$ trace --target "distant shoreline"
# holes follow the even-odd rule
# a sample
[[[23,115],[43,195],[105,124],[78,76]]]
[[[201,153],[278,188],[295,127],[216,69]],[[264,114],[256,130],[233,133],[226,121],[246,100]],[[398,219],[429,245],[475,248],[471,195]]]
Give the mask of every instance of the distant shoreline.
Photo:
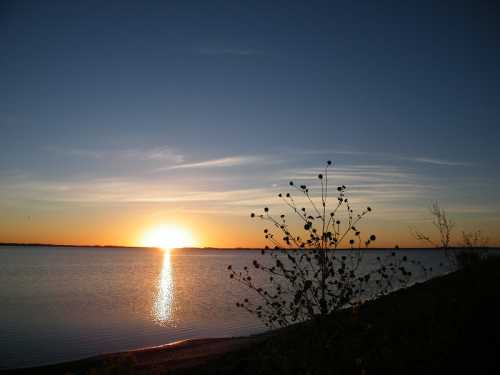
[[[67,244],[33,243],[16,243],[0,242],[0,246],[31,247],[58,247],[81,248],[106,248],[129,249],[160,249],[157,247],[134,246],[114,245],[89,245]],[[176,248],[174,249],[199,250],[257,250],[259,251],[263,249],[259,248],[247,248],[239,247],[235,248],[201,247],[184,247],[180,248]]]
[[[96,248],[127,249],[147,250],[150,249],[161,249],[156,247],[127,246],[119,245],[85,245],[63,244],[28,243],[16,243],[0,242],[0,247],[5,247],[9,246],[14,247],[44,247],[67,248]],[[233,248],[215,247],[185,247],[181,248],[176,248],[173,250],[227,250],[250,251],[260,251],[264,249],[258,248],[237,247]],[[426,247],[388,248],[380,247],[370,247],[368,248],[361,248],[361,250],[389,250],[396,251],[419,250],[444,250],[440,248]],[[484,250],[498,250],[500,247],[496,246],[485,247]],[[460,249],[464,249],[461,247],[450,247],[449,250]],[[339,248],[340,251],[350,250],[350,248]],[[282,249],[285,250],[297,250],[295,249]],[[269,249],[265,251],[270,251],[274,249]],[[354,250],[358,250],[356,247]]]
[[[152,247],[127,246],[113,245],[84,245],[62,244],[56,244],[34,243],[5,243],[1,242],[0,246],[14,246],[19,247],[23,246],[38,247],[74,247],[97,248],[128,248],[147,249],[154,248]]]
[[[5,242],[0,242],[0,246],[30,247],[58,247],[81,248],[106,248],[129,249],[160,249],[157,247],[134,246],[114,245],[89,245],[67,244],[33,243],[19,243],[15,242],[11,243]],[[248,250],[261,251],[263,248],[254,248],[238,247],[234,248],[212,247],[183,247],[181,248],[175,248],[173,249],[196,250]]]

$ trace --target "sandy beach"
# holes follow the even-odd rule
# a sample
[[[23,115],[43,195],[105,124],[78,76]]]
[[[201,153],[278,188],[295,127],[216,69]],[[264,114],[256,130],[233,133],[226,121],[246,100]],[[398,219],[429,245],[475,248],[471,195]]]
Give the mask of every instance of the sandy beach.
[[[87,373],[90,369],[111,366],[127,367],[133,366],[136,372],[143,372],[148,373],[152,368],[159,367],[171,370],[180,370],[200,366],[208,361],[225,354],[243,349],[263,341],[271,335],[270,333],[246,337],[191,339],[177,341],[163,345],[115,353],[105,354],[84,359],[37,367],[5,370],[0,373],[11,374],[64,374],[68,373],[83,374]]]

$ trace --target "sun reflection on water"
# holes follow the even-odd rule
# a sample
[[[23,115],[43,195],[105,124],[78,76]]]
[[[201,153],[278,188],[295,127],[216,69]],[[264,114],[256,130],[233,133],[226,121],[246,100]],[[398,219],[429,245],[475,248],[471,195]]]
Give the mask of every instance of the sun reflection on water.
[[[157,285],[157,291],[154,302],[152,314],[156,322],[160,323],[162,325],[171,324],[173,321],[173,288],[171,262],[170,258],[171,256],[171,250],[166,248],[163,252],[163,262]]]

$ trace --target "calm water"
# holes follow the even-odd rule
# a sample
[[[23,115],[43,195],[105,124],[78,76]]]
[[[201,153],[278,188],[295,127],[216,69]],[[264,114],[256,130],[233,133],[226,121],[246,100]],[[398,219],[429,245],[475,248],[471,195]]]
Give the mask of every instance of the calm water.
[[[236,268],[242,268],[261,256],[259,252],[231,250],[177,250],[165,251],[155,250],[87,248],[0,247],[0,368],[31,366],[80,358],[98,354],[163,344],[186,338],[213,337],[244,335],[264,331],[264,327],[256,318],[235,307],[235,301],[249,293],[228,278],[227,264],[231,264]],[[404,250],[406,254],[438,269],[443,257],[440,252]],[[367,266],[385,251],[373,251],[364,258]],[[416,274],[417,279],[424,276]]]

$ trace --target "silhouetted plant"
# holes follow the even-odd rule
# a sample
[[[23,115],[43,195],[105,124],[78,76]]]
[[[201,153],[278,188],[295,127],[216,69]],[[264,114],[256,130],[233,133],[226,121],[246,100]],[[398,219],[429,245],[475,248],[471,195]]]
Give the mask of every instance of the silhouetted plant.
[[[426,242],[435,247],[439,247],[443,249],[448,249],[450,246],[451,236],[455,223],[449,219],[447,215],[445,210],[440,207],[438,202],[434,202],[432,205],[430,210],[433,217],[433,223],[438,231],[439,235],[439,241],[436,242],[422,232],[418,231],[413,232],[415,239]]]
[[[462,231],[462,236],[463,242],[457,247],[450,246],[452,236],[452,232],[455,226],[454,222],[448,218],[446,211],[439,206],[438,202],[434,202],[430,210],[433,217],[433,223],[437,230],[439,237],[439,241],[434,241],[427,235],[419,231],[413,231],[413,234],[416,239],[427,243],[437,248],[444,250],[446,256],[452,269],[468,267],[475,264],[484,258],[487,254],[486,249],[488,241],[482,234],[481,231],[472,232],[470,233]]]
[[[369,206],[356,213],[347,196],[347,188],[343,184],[333,189],[336,193],[333,206],[329,206],[331,189],[329,185],[329,169],[333,163],[328,161],[323,172],[318,175],[321,196],[316,199],[312,197],[310,188],[306,185],[297,185],[291,180],[289,184],[291,189],[298,193],[298,197],[289,192],[277,195],[290,210],[294,218],[299,221],[299,225],[282,213],[275,216],[271,215],[269,207],[265,207],[262,214],[251,213],[251,217],[259,219],[269,224],[264,230],[264,237],[271,245],[262,250],[262,255],[268,256],[267,261],[254,260],[251,267],[246,267],[242,270],[235,270],[229,265],[230,277],[254,291],[258,301],[247,298],[237,302],[237,306],[257,315],[267,326],[285,326],[295,322],[326,315],[345,307],[356,307],[368,298],[384,294],[395,288],[407,285],[412,274],[404,266],[407,261],[407,257],[397,257],[395,251],[383,258],[377,257],[378,266],[371,270],[361,272],[362,248],[366,248],[376,240],[374,233],[364,237],[360,225],[365,216],[373,210]],[[259,286],[253,272],[262,272],[267,283]],[[347,248],[347,252],[338,252],[342,247]]]
[[[456,250],[456,255],[457,266],[460,268],[465,268],[473,266],[477,264],[487,256],[487,251],[488,239],[484,237],[480,230],[473,232],[469,232],[462,231],[462,247]]]
[[[483,236],[482,232],[480,230],[476,230],[478,231],[468,233],[464,231],[462,231],[463,246],[464,248],[473,249],[483,249],[487,248],[488,243],[489,239]]]

